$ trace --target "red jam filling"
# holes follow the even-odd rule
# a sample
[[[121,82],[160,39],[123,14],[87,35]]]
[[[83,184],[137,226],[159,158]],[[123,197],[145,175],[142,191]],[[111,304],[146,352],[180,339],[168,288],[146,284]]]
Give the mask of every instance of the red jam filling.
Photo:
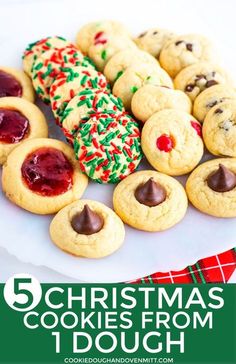
[[[28,133],[29,129],[29,122],[20,112],[12,110],[4,109],[0,109],[0,142],[5,143],[11,144],[20,142],[26,135]]]
[[[168,135],[164,134],[157,138],[156,143],[157,148],[161,151],[168,152],[170,152],[174,147],[174,141],[172,137]]]
[[[20,83],[11,75],[1,70],[0,71],[0,97],[5,97],[9,96],[20,97],[22,96],[22,88]]]
[[[66,192],[72,187],[73,179],[73,168],[71,164],[65,155],[60,151],[54,148],[43,147],[28,155],[25,160],[21,168],[22,176],[25,183],[29,189],[43,196],[56,196],[62,194]]]

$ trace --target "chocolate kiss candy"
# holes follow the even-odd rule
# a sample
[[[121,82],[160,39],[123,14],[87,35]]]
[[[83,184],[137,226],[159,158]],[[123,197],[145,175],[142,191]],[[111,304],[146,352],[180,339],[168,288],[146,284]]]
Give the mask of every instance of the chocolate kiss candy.
[[[150,178],[146,183],[137,187],[135,191],[135,198],[136,198],[138,202],[147,206],[152,207],[157,205],[165,201],[166,197],[166,190],[158,183],[153,180],[153,178]]]
[[[87,204],[86,204],[83,209],[81,213],[77,213],[72,219],[71,224],[72,227],[77,233],[87,235],[91,235],[98,232],[103,228],[104,222],[103,218],[96,213],[91,210]]]
[[[209,187],[213,190],[217,192],[224,192],[231,191],[236,185],[236,175],[222,164],[219,164],[219,166],[218,170],[211,173],[207,178],[207,183]]]

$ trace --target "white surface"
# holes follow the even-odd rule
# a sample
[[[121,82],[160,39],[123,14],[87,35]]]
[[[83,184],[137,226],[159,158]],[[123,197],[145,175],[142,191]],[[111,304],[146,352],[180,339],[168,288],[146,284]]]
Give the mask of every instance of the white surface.
[[[130,229],[127,235],[127,242],[121,250],[111,257],[98,261],[77,259],[59,251],[50,243],[47,232],[49,217],[38,217],[22,211],[3,198],[0,203],[0,226],[1,230],[0,245],[5,246],[13,253],[24,260],[49,266],[66,275],[89,281],[102,281],[127,280],[148,274],[160,270],[178,269],[195,262],[197,259],[223,251],[235,245],[235,220],[221,220],[212,218],[194,211],[192,213],[197,219],[189,213],[184,222],[169,231],[159,234],[146,234],[138,231],[134,237],[134,230]],[[234,26],[235,2],[228,0],[224,2],[224,6],[211,0],[205,1],[160,1],[156,0],[136,1],[132,0],[115,3],[111,1],[70,1],[9,1],[5,4],[1,0],[1,21],[0,26],[1,64],[11,66],[21,66],[20,56],[26,44],[39,38],[49,35],[58,34],[73,39],[78,28],[86,22],[99,19],[110,18],[121,20],[129,26],[134,33],[140,32],[152,26],[158,26],[172,29],[180,33],[199,32],[207,35],[213,39],[222,55],[224,66],[236,75],[234,68],[236,48],[234,37],[235,31]],[[38,268],[22,264],[22,269],[36,270],[38,278],[42,274],[42,280],[51,281],[73,281],[57,274],[43,267]],[[107,193],[113,187],[99,186],[99,196],[94,188],[89,187],[94,198],[106,202],[110,205],[112,196]],[[12,274],[21,269],[21,264],[5,253],[0,251],[0,259],[9,260],[12,268]],[[0,274],[11,275],[1,262]]]

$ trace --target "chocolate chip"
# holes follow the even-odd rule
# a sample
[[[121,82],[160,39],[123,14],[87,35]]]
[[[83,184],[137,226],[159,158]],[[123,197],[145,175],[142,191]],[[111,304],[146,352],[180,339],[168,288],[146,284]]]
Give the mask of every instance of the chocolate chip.
[[[207,88],[212,86],[218,84],[218,82],[214,80],[211,80],[207,81],[207,82],[205,86]]]
[[[154,35],[158,34],[158,31],[154,31],[153,34]]]
[[[179,41],[178,41],[174,44],[177,46],[185,41],[181,40]]]
[[[190,92],[194,89],[195,85],[193,84],[188,84],[185,88],[186,93],[187,92]]]
[[[219,108],[217,108],[214,113],[216,114],[220,114],[223,113],[223,110]]]
[[[186,49],[192,52],[193,48],[193,44],[189,43],[186,44]]]

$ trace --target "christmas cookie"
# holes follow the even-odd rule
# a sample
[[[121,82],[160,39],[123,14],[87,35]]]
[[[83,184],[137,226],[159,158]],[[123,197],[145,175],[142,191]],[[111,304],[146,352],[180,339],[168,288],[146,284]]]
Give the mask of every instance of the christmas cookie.
[[[104,73],[106,77],[109,82],[114,83],[123,73],[128,67],[133,65],[137,63],[141,64],[159,65],[158,61],[152,56],[148,53],[137,49],[125,49],[115,54],[108,62],[105,67],[104,72]]]
[[[194,170],[189,177],[186,184],[186,190],[190,201],[197,209],[207,214],[219,217],[236,217],[236,158],[219,158],[221,159],[216,159],[203,163]]]
[[[27,139],[39,138],[48,137],[48,130],[47,123],[43,114],[37,106],[24,99],[16,97],[4,97],[0,99],[0,164],[4,164],[6,160],[9,153],[21,143]]]
[[[106,40],[107,34],[114,35],[120,35],[130,37],[130,33],[124,25],[117,21],[103,20],[105,21],[93,22],[89,23],[82,27],[77,34],[76,43],[78,47],[84,54],[88,54],[89,48],[92,44],[103,44]]]
[[[51,107],[55,117],[58,122],[61,118],[63,116],[64,110],[68,103],[75,95],[81,91],[86,88],[101,89],[108,90],[109,88],[105,76],[99,72],[94,69],[90,67],[76,66],[78,67],[66,68],[61,70],[58,74],[55,79],[51,85],[50,90],[50,97]]]
[[[186,174],[193,170],[202,158],[204,149],[201,137],[201,124],[191,115],[180,110],[166,109],[154,114],[150,119],[145,122],[142,132],[142,149],[150,164],[157,170],[164,173],[175,176]]]
[[[193,34],[189,34],[187,35],[183,35],[173,38],[165,44],[160,54],[160,58],[159,60],[162,67],[168,72],[171,77],[175,77],[182,69],[188,66],[196,63],[200,61],[215,61],[216,57],[215,52],[209,40],[202,36]]]
[[[65,206],[80,198],[87,186],[88,180],[86,176],[82,174],[79,168],[78,162],[75,160],[73,151],[66,143],[52,139],[39,138],[26,141],[12,151],[3,167],[2,182],[3,191],[10,200],[17,205],[27,210],[37,214],[50,214],[58,211]]]
[[[98,69],[98,70],[103,71],[105,66],[111,57],[115,55],[118,52],[125,49],[137,49],[136,45],[135,44],[129,37],[121,35],[106,35],[102,36],[103,42],[99,42],[95,39],[93,43],[89,48],[88,55],[93,61]]]
[[[145,65],[140,65],[136,64],[136,65],[127,68],[124,72],[118,79],[115,83],[113,87],[113,94],[118,97],[120,97],[127,111],[131,109],[131,101],[134,94],[138,89],[144,85],[149,84],[160,86],[166,86],[171,88],[173,87],[172,80],[164,70],[157,66]]]
[[[34,102],[35,98],[35,96],[33,88],[30,80],[26,74],[22,71],[13,68],[7,67],[1,67],[0,65],[0,98],[3,97],[9,97],[7,96],[18,97],[23,98],[31,102]]]
[[[92,179],[100,183],[115,183],[124,178],[135,170],[141,161],[142,155],[140,143],[140,132],[137,124],[128,114],[113,113],[99,113],[93,115],[89,120],[80,124],[74,143],[75,153],[79,161],[81,169],[86,174]]]
[[[140,171],[129,176],[123,181],[118,184],[114,191],[113,200],[114,209],[123,221],[134,228],[146,231],[163,231],[173,226],[183,219],[186,212],[188,203],[185,191],[181,184],[173,178],[164,174],[154,171]]]
[[[175,90],[160,86],[146,85],[137,90],[132,99],[131,106],[132,112],[136,118],[144,122],[152,116],[156,112],[166,109],[172,108],[181,110],[186,112],[191,113],[192,104],[189,98],[181,91]]]
[[[185,92],[189,96],[191,100],[194,100],[201,92],[210,87],[214,85],[221,84],[232,84],[226,72],[219,67],[208,62],[199,62],[183,69],[176,77],[174,81],[175,88],[179,89]]]
[[[203,124],[203,138],[207,148],[212,154],[221,156],[236,157],[236,101],[229,100],[213,107],[207,114],[205,120]]]
[[[81,52],[74,47],[67,46],[58,50],[50,50],[42,54],[35,62],[32,71],[32,79],[35,90],[39,97],[46,103],[50,103],[49,94],[49,90],[51,85],[53,81],[60,71],[64,68],[71,68],[75,66],[84,66],[89,67],[91,66],[87,59],[84,58]]]
[[[136,38],[134,40],[137,46],[141,49],[149,53],[155,57],[158,58],[162,49],[166,42],[173,38],[174,34],[168,30],[164,29],[157,28],[153,28],[143,32]]]
[[[82,91],[70,101],[64,111],[63,117],[61,120],[61,124],[64,133],[68,140],[73,144],[73,141],[81,121],[89,120],[92,114],[100,112],[107,112],[109,109],[111,113],[123,112],[125,111],[121,100],[117,98],[113,95],[103,90],[86,89]]]
[[[109,255],[115,252],[123,244],[125,236],[125,231],[123,223],[117,215],[109,208],[100,202],[89,200],[80,200],[65,207],[55,216],[50,225],[50,233],[52,241],[62,250],[74,255],[89,258],[101,258]]]
[[[193,115],[201,122],[203,122],[207,114],[211,108],[225,101],[232,100],[236,100],[236,91],[232,88],[231,88],[226,85],[222,84],[218,84],[206,89],[197,96],[194,102],[193,109]]]
[[[54,37],[46,37],[28,45],[28,46],[24,52],[23,57],[23,68],[26,73],[31,77],[31,73],[34,62],[45,52],[52,49],[58,49],[63,48],[66,46],[73,46],[72,43],[61,37],[56,36]]]

